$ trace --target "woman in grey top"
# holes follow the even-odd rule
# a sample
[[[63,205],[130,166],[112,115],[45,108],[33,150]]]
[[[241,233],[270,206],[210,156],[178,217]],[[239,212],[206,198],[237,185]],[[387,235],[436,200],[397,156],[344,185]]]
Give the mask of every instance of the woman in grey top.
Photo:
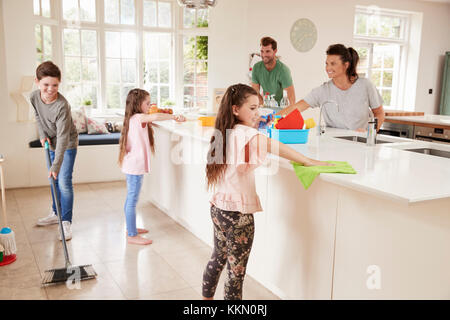
[[[326,71],[328,76],[331,80],[312,90],[305,98],[277,113],[283,115],[288,114],[296,108],[301,112],[310,107],[318,107],[322,106],[322,112],[327,126],[362,131],[366,131],[370,112],[369,108],[372,110],[374,115],[378,120],[377,131],[384,121],[384,111],[382,105],[382,98],[374,85],[367,78],[359,78],[356,70],[359,59],[357,52],[351,47],[347,48],[341,44],[335,44],[329,46],[326,52],[327,56],[326,63]]]

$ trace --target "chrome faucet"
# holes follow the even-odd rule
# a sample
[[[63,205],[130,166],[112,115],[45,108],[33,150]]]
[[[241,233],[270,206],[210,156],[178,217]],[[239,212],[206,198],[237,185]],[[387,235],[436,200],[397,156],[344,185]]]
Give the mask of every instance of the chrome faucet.
[[[336,104],[338,112],[339,112],[339,106],[335,101],[331,100],[328,100],[324,102],[320,105],[320,109],[319,122],[317,128],[317,135],[320,136],[325,133],[325,129],[326,125],[322,126],[322,111],[324,107],[327,103],[332,103]]]
[[[374,117],[374,115],[372,110],[369,106],[369,118],[367,132],[367,138],[366,143],[368,146],[372,146],[376,145],[377,127],[377,123],[378,119]]]

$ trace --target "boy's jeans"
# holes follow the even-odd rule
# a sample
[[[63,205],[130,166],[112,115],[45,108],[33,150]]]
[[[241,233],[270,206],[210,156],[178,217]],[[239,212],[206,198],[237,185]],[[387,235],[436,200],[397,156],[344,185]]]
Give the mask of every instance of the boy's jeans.
[[[139,198],[140,190],[142,185],[143,175],[136,175],[126,174],[127,186],[127,196],[124,208],[125,213],[126,223],[128,234],[128,236],[133,237],[137,235],[136,220],[136,206]]]
[[[59,172],[56,181],[55,181],[57,193],[60,200],[60,204],[61,214],[62,221],[67,221],[72,222],[72,216],[74,197],[72,180],[72,176],[77,150],[76,148],[66,150],[64,154],[64,158]],[[55,198],[52,189],[53,206],[52,204],[53,212],[56,214]],[[53,164],[55,156],[55,152],[50,149],[50,156]]]

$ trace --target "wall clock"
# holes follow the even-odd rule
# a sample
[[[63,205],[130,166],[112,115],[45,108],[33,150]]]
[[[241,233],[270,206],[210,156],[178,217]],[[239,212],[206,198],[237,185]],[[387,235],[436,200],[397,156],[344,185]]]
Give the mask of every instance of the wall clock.
[[[313,48],[317,40],[317,30],[314,24],[310,19],[303,18],[296,21],[292,26],[290,32],[290,37],[291,43],[296,50],[300,52],[306,52]]]

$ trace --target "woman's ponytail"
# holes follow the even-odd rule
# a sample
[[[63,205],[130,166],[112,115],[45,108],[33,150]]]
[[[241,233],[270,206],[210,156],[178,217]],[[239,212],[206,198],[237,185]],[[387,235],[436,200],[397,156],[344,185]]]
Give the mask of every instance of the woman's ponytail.
[[[356,81],[358,78],[357,69],[357,65],[359,61],[359,56],[356,50],[351,47],[347,47],[349,48],[347,49],[350,56],[350,61],[349,67],[348,67],[346,72],[348,79],[352,82]]]

